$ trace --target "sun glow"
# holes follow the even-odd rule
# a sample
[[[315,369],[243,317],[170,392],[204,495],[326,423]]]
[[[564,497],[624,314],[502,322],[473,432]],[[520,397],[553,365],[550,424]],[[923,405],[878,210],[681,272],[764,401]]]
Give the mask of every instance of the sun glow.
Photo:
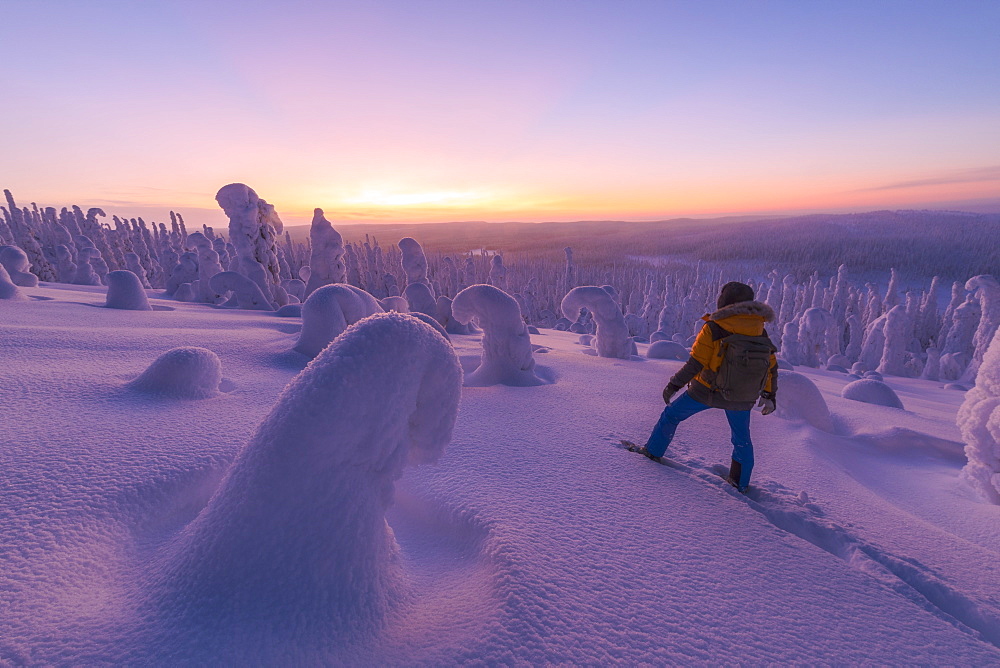
[[[477,191],[426,191],[409,192],[385,189],[372,188],[363,190],[356,195],[346,197],[341,200],[343,204],[354,206],[389,207],[394,208],[419,207],[450,208],[462,208],[484,204],[493,201],[493,197],[486,193]]]

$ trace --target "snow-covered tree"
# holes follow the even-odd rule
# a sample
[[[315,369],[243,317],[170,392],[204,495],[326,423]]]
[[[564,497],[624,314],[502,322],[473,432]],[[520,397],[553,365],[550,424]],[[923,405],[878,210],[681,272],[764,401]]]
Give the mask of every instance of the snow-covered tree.
[[[980,365],[974,386],[966,395],[957,417],[957,423],[963,435],[967,463],[962,472],[963,477],[988,501],[1000,505],[1000,336],[994,335]]]

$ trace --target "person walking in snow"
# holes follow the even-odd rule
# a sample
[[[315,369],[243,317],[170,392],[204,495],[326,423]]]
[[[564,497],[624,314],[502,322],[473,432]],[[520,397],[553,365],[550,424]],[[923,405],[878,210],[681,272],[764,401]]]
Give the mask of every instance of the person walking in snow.
[[[680,422],[706,409],[717,408],[725,410],[731,430],[733,449],[728,481],[742,493],[747,491],[754,462],[753,447],[750,434],[750,413],[757,401],[763,415],[771,414],[776,408],[777,374],[776,351],[763,325],[774,320],[774,311],[767,305],[756,300],[752,287],[739,282],[728,282],[722,289],[717,302],[718,311],[703,317],[705,322],[693,345],[690,358],[672,377],[662,393],[667,404],[645,445],[640,447],[624,441],[626,447],[657,461],[664,455]],[[670,400],[686,385],[688,389],[675,400]]]

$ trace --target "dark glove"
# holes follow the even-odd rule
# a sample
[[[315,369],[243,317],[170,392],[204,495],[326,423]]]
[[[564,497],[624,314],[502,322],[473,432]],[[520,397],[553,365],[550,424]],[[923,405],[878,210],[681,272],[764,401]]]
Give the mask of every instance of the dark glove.
[[[680,387],[672,384],[668,384],[663,391],[663,398],[665,403],[669,405],[673,396],[680,390]]]
[[[763,415],[768,415],[776,410],[776,395],[772,392],[763,392],[757,405],[762,408],[761,413]]]

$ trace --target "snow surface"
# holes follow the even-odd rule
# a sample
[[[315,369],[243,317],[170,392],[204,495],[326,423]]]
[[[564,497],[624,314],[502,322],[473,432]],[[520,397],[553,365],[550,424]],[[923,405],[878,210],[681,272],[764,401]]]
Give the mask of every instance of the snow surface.
[[[322,535],[337,522],[325,509],[358,482],[332,465],[354,451],[369,480],[385,481],[399,460],[378,460],[382,440],[357,436],[389,419],[403,421],[421,400],[402,390],[380,402],[351,399],[357,374],[298,377],[305,360],[287,354],[297,338],[297,323],[264,311],[237,311],[170,301],[175,310],[151,314],[92,307],[104,286],[45,285],[22,289],[32,300],[0,302],[3,360],[0,373],[0,664],[239,664],[315,665],[812,663],[994,665],[1000,663],[1000,506],[983,502],[959,474],[965,462],[955,416],[965,395],[917,378],[886,377],[908,411],[842,399],[846,375],[800,368],[825,398],[835,430],[826,433],[798,420],[752,416],[756,465],[749,495],[741,496],[721,480],[731,449],[724,413],[709,410],[680,424],[665,467],[614,446],[620,438],[643,439],[662,408],[661,387],[682,362],[581,355],[576,334],[542,330],[547,365],[557,382],[533,387],[464,387],[452,438],[436,465],[407,469],[397,482],[388,516],[399,566],[384,600],[371,600],[380,621],[345,637],[333,612],[325,624],[321,610],[345,605],[346,599],[323,598],[324,583],[353,552],[352,546],[331,539],[297,554],[281,552],[275,536]],[[217,353],[226,372],[225,391],[198,401],[166,400],[131,390],[126,384],[167,349],[199,346]],[[270,558],[276,583],[292,577],[298,600],[287,597],[273,610],[252,599],[242,619],[232,603],[265,585],[249,576]],[[329,429],[329,446],[303,441],[306,458],[282,457],[284,439]],[[455,351],[466,365],[480,360],[480,336],[452,335]],[[345,392],[346,408],[301,394],[315,383],[318,392]],[[251,447],[268,443],[273,467],[250,466]],[[251,477],[262,492],[233,501],[233,485]],[[248,589],[228,593],[221,580],[230,564]],[[401,365],[418,356],[386,343],[374,355],[396,354]],[[215,599],[180,576],[188,572],[221,593]],[[355,364],[362,369],[369,349],[361,343]],[[377,371],[387,384],[394,362]],[[436,377],[430,369],[403,375]],[[266,530],[246,523],[267,518]],[[278,511],[288,520],[272,530]]]

